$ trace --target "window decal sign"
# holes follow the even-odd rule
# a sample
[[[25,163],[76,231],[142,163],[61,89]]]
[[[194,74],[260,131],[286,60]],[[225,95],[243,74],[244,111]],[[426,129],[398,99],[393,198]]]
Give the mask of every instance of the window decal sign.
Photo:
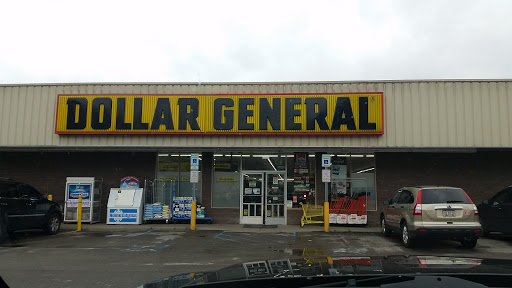
[[[357,134],[383,134],[383,92],[378,92],[365,93],[301,94],[182,95],[116,95],[100,95],[62,94],[58,96],[55,134],[199,134],[243,135],[247,134],[266,135],[286,134],[290,135]]]
[[[68,194],[69,192],[68,199],[68,207],[78,207],[78,204],[79,196],[82,195],[82,206],[85,207],[90,207],[91,191],[91,185],[89,184],[68,184]]]

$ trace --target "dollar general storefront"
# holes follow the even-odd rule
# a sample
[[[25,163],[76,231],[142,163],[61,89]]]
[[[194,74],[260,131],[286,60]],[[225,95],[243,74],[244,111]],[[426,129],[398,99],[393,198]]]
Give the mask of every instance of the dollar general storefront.
[[[103,179],[103,191],[118,187],[121,177],[132,175],[142,179],[174,180],[178,196],[195,196],[216,223],[267,224],[299,224],[301,214],[300,203],[323,203],[326,191],[322,180],[322,154],[329,154],[332,160],[331,179],[327,192],[330,198],[334,194],[364,191],[367,195],[368,223],[377,226],[379,205],[403,185],[449,185],[463,187],[477,203],[509,184],[512,135],[509,112],[512,107],[512,82],[507,80],[433,81],[329,82],[293,83],[244,83],[80,84],[0,85],[1,124],[0,137],[0,177],[8,177],[31,184],[43,193],[53,194],[56,201],[64,202],[66,176],[89,176]],[[200,153],[200,171],[197,185],[191,184],[190,153]],[[105,212],[108,193],[103,193],[102,205]]]

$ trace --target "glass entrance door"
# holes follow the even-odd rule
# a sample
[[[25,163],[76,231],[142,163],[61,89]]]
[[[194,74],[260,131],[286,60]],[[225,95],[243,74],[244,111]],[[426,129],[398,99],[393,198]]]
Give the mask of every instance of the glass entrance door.
[[[285,205],[285,201],[286,182],[286,173],[267,172],[265,177],[266,181],[265,202],[265,211],[264,224],[271,225],[286,225]]]
[[[243,177],[242,186],[242,193],[241,202],[242,207],[241,212],[241,224],[263,224],[263,196],[264,178],[264,173],[242,173]]]
[[[286,189],[286,172],[281,173],[273,171],[271,172],[242,172],[243,178],[241,182],[241,190],[242,195],[241,200],[241,224],[255,224],[278,225],[286,225],[285,195]]]

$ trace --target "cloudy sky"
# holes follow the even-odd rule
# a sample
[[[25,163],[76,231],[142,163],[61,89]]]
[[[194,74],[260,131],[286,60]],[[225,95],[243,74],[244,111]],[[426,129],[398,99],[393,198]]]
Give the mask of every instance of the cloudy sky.
[[[414,79],[477,78],[512,78],[512,1],[472,0],[458,1],[264,1],[114,1],[108,0],[68,1],[16,1],[0,0],[0,83],[111,82],[175,82],[306,81]]]

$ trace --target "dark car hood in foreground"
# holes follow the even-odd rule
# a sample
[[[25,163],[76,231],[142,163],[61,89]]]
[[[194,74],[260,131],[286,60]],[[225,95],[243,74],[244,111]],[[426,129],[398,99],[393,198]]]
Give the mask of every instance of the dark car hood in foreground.
[[[270,260],[242,263],[227,267],[214,272],[192,273],[173,276],[146,284],[141,287],[150,288],[176,288],[189,285],[214,284],[221,284],[227,282],[241,282],[248,284],[250,280],[261,279],[284,279],[293,278],[298,281],[289,284],[295,287],[326,283],[322,280],[315,282],[310,282],[311,279],[340,278],[345,275],[373,275],[377,276],[401,274],[401,275],[410,274],[418,275],[429,274],[443,275],[450,274],[505,274],[512,275],[512,260],[448,257],[426,256],[392,256],[380,257],[328,257]]]

